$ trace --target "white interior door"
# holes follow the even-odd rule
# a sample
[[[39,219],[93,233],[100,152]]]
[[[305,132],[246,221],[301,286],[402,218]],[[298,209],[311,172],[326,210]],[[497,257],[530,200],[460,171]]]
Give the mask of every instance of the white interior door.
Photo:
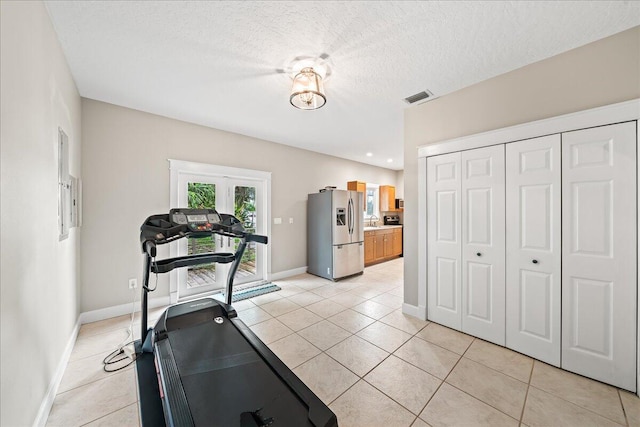
[[[636,122],[618,124],[562,134],[562,207],[563,211],[562,306],[562,368],[594,378],[632,391],[636,391],[636,318],[637,312],[636,241],[637,237],[636,220]]]
[[[434,321],[455,329],[461,330],[461,280],[460,273],[461,251],[461,239],[460,224],[461,214],[460,195],[461,177],[460,152],[427,158],[427,197],[428,249],[427,254],[428,262],[428,318]]]
[[[500,345],[505,345],[505,195],[504,144],[461,152],[462,180],[462,306],[462,331]]]
[[[512,143],[506,145],[506,292],[506,346],[555,366],[560,366],[561,260],[561,144],[560,134]]]

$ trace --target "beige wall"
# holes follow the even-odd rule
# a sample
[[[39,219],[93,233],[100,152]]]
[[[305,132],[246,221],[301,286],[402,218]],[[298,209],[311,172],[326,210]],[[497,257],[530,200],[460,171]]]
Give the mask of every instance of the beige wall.
[[[58,241],[57,212],[57,126],[63,127],[69,138],[70,150],[70,173],[80,178],[80,137],[81,102],[44,5],[40,2],[15,2],[1,1],[0,6],[0,94],[0,143],[1,173],[0,181],[1,235],[0,263],[1,315],[1,393],[0,424],[4,426],[24,426],[33,424],[41,403],[59,365],[79,314],[79,229],[71,229],[68,240]]]
[[[88,99],[82,99],[83,128],[83,181],[84,213],[82,248],[82,279],[83,285],[82,312],[131,302],[132,296],[126,285],[129,277],[142,278],[142,255],[139,248],[139,228],[146,217],[152,214],[167,212],[169,208],[169,172],[167,158],[272,172],[272,217],[283,217],[283,225],[271,225],[272,272],[276,273],[306,266],[306,195],[329,185],[345,189],[348,180],[360,180],[382,184],[396,185],[396,171],[362,164],[241,135],[204,127]],[[168,296],[168,275],[160,276],[159,289],[151,297]],[[288,217],[294,217],[294,224],[288,224]]]
[[[640,26],[485,81],[405,111],[405,134],[404,157],[405,171],[404,188],[405,202],[405,302],[417,306],[418,292],[417,226],[418,222],[418,168],[416,147],[445,140],[615,103],[640,97]]]

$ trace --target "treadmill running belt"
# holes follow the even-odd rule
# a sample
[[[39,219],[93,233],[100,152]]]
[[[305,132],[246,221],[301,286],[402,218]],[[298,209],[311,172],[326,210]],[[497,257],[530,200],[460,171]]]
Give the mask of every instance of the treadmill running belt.
[[[212,321],[169,332],[168,336],[194,422],[196,426],[240,426],[242,413],[252,413],[260,410],[260,414],[264,419],[273,418],[273,427],[282,426],[311,426],[308,416],[308,408],[271,369],[254,350],[227,318],[221,325]]]

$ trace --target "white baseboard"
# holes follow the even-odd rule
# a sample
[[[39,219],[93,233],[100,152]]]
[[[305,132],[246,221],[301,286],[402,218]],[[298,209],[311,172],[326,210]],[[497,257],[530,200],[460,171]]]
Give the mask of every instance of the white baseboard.
[[[40,406],[33,425],[35,427],[44,427],[47,421],[49,415],[56,395],[68,363],[72,351],[74,347],[79,330],[81,325],[79,316],[73,329],[56,370]]]
[[[403,314],[404,313],[423,320],[427,320],[427,311],[426,306],[417,306],[405,303],[403,303],[402,310]]]
[[[81,313],[79,318],[80,324],[84,324],[94,322],[111,318],[127,314],[131,314],[133,302]],[[168,295],[167,296],[149,299],[148,304],[149,309],[157,307],[170,305],[170,298]],[[141,305],[140,301],[135,301],[135,311],[140,311]]]
[[[298,275],[303,274],[307,272],[307,266],[302,267],[289,270],[288,270],[270,274],[270,281],[277,280],[279,280]]]

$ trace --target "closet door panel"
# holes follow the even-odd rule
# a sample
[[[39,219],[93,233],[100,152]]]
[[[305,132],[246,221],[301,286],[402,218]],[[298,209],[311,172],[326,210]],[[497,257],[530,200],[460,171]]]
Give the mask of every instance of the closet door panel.
[[[617,124],[562,134],[563,166],[563,215],[562,364],[562,368],[633,391],[636,389],[636,318],[637,312],[636,241],[637,237],[636,208],[636,122]]]
[[[506,144],[506,232],[507,236],[506,273],[506,346],[555,366],[560,366],[561,262],[561,138],[558,134],[514,143]]]
[[[462,330],[467,333],[501,345],[505,345],[505,278],[504,271],[505,255],[504,152],[504,144],[490,147],[466,151],[461,154],[462,177]]]
[[[427,158],[427,210],[428,236],[427,252],[428,300],[427,305],[429,319],[455,329],[461,330],[461,287],[460,262],[461,258],[460,207],[460,185],[461,181],[460,158],[460,152]]]

